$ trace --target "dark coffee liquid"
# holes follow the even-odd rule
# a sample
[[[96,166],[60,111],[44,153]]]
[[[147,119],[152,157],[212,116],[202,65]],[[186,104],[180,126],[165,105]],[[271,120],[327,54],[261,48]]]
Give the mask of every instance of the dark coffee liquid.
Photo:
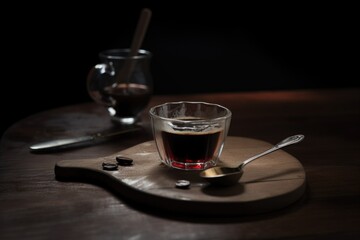
[[[172,133],[163,131],[161,134],[163,139],[164,149],[167,157],[173,161],[184,163],[203,163],[211,160],[218,146],[221,133],[220,131],[216,132],[208,132],[204,133],[194,132],[188,132],[180,133],[182,132]]]
[[[151,93],[149,89],[146,85],[134,84],[129,84],[127,85],[123,84],[119,84],[116,88],[112,88],[106,92],[110,97],[112,103],[111,105],[116,112],[114,116],[121,117],[134,117],[144,109],[150,101]]]

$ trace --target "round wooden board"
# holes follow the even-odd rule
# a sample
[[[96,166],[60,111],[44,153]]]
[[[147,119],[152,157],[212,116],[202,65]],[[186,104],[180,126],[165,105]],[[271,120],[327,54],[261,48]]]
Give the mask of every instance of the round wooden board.
[[[244,215],[262,213],[286,207],[300,198],[305,190],[305,173],[302,165],[298,160],[283,150],[279,150],[253,162],[246,166],[244,173],[238,184],[227,187],[214,187],[199,177],[199,171],[188,171],[173,169],[160,163],[159,156],[154,141],[148,141],[109,156],[93,159],[62,160],[56,163],[55,174],[58,180],[78,180],[101,183],[125,198],[134,202],[154,208],[180,213],[202,215],[225,216]],[[266,142],[254,139],[229,136],[226,141],[219,165],[237,166],[244,160],[273,146]],[[115,156],[120,155],[132,158],[135,163],[131,166],[119,166],[118,170],[108,171],[101,169],[104,161],[116,163]],[[175,184],[180,178],[191,181],[190,188],[185,189],[176,188]]]

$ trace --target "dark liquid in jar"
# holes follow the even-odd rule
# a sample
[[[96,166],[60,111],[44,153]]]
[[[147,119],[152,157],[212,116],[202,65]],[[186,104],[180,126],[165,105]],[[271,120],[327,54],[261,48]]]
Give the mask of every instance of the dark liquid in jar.
[[[115,116],[122,117],[134,117],[139,113],[146,107],[150,100],[151,94],[150,89],[146,85],[136,84],[119,84],[118,86],[107,91],[107,93],[110,97],[112,103],[111,107],[116,111]]]
[[[162,131],[161,135],[163,140],[164,148],[167,157],[173,161],[184,163],[203,163],[212,160],[214,153],[218,146],[221,134],[221,131],[213,132],[178,132],[174,133]]]

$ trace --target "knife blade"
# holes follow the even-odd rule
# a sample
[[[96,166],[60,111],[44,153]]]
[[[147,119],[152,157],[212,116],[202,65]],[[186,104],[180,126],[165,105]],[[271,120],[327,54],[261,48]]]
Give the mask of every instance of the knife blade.
[[[29,147],[31,152],[37,152],[51,150],[72,146],[83,143],[87,143],[96,141],[96,140],[109,138],[126,133],[131,132],[137,131],[141,129],[141,127],[131,127],[133,128],[123,129],[118,131],[112,132],[102,133],[98,133],[90,135],[76,137],[60,139],[51,140],[38,143],[34,144]]]

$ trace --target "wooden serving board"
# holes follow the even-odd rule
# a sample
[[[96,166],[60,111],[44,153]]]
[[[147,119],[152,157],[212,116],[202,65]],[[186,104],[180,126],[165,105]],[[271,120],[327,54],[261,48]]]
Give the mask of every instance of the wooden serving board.
[[[100,183],[121,196],[137,204],[141,204],[153,208],[158,208],[163,210],[188,214],[202,215],[225,216],[244,215],[268,212],[288,206],[300,198],[305,190],[305,173],[302,165],[297,159],[283,150],[279,150],[256,160],[245,167],[243,176],[236,185],[225,187],[218,187],[212,186],[199,177],[199,172],[179,170],[170,168],[161,163],[154,141],[148,141],[112,155],[100,158],[90,159],[62,160],[56,163],[55,174],[58,180],[79,180]],[[273,146],[266,142],[254,139],[239,137],[228,136],[220,161],[218,165],[237,166],[244,160]],[[118,170],[112,171],[103,170],[102,165],[104,161],[116,163],[115,158],[118,154],[134,159],[134,164],[130,166],[119,166]],[[175,183],[181,179],[189,180],[191,184],[188,189],[176,188]]]

